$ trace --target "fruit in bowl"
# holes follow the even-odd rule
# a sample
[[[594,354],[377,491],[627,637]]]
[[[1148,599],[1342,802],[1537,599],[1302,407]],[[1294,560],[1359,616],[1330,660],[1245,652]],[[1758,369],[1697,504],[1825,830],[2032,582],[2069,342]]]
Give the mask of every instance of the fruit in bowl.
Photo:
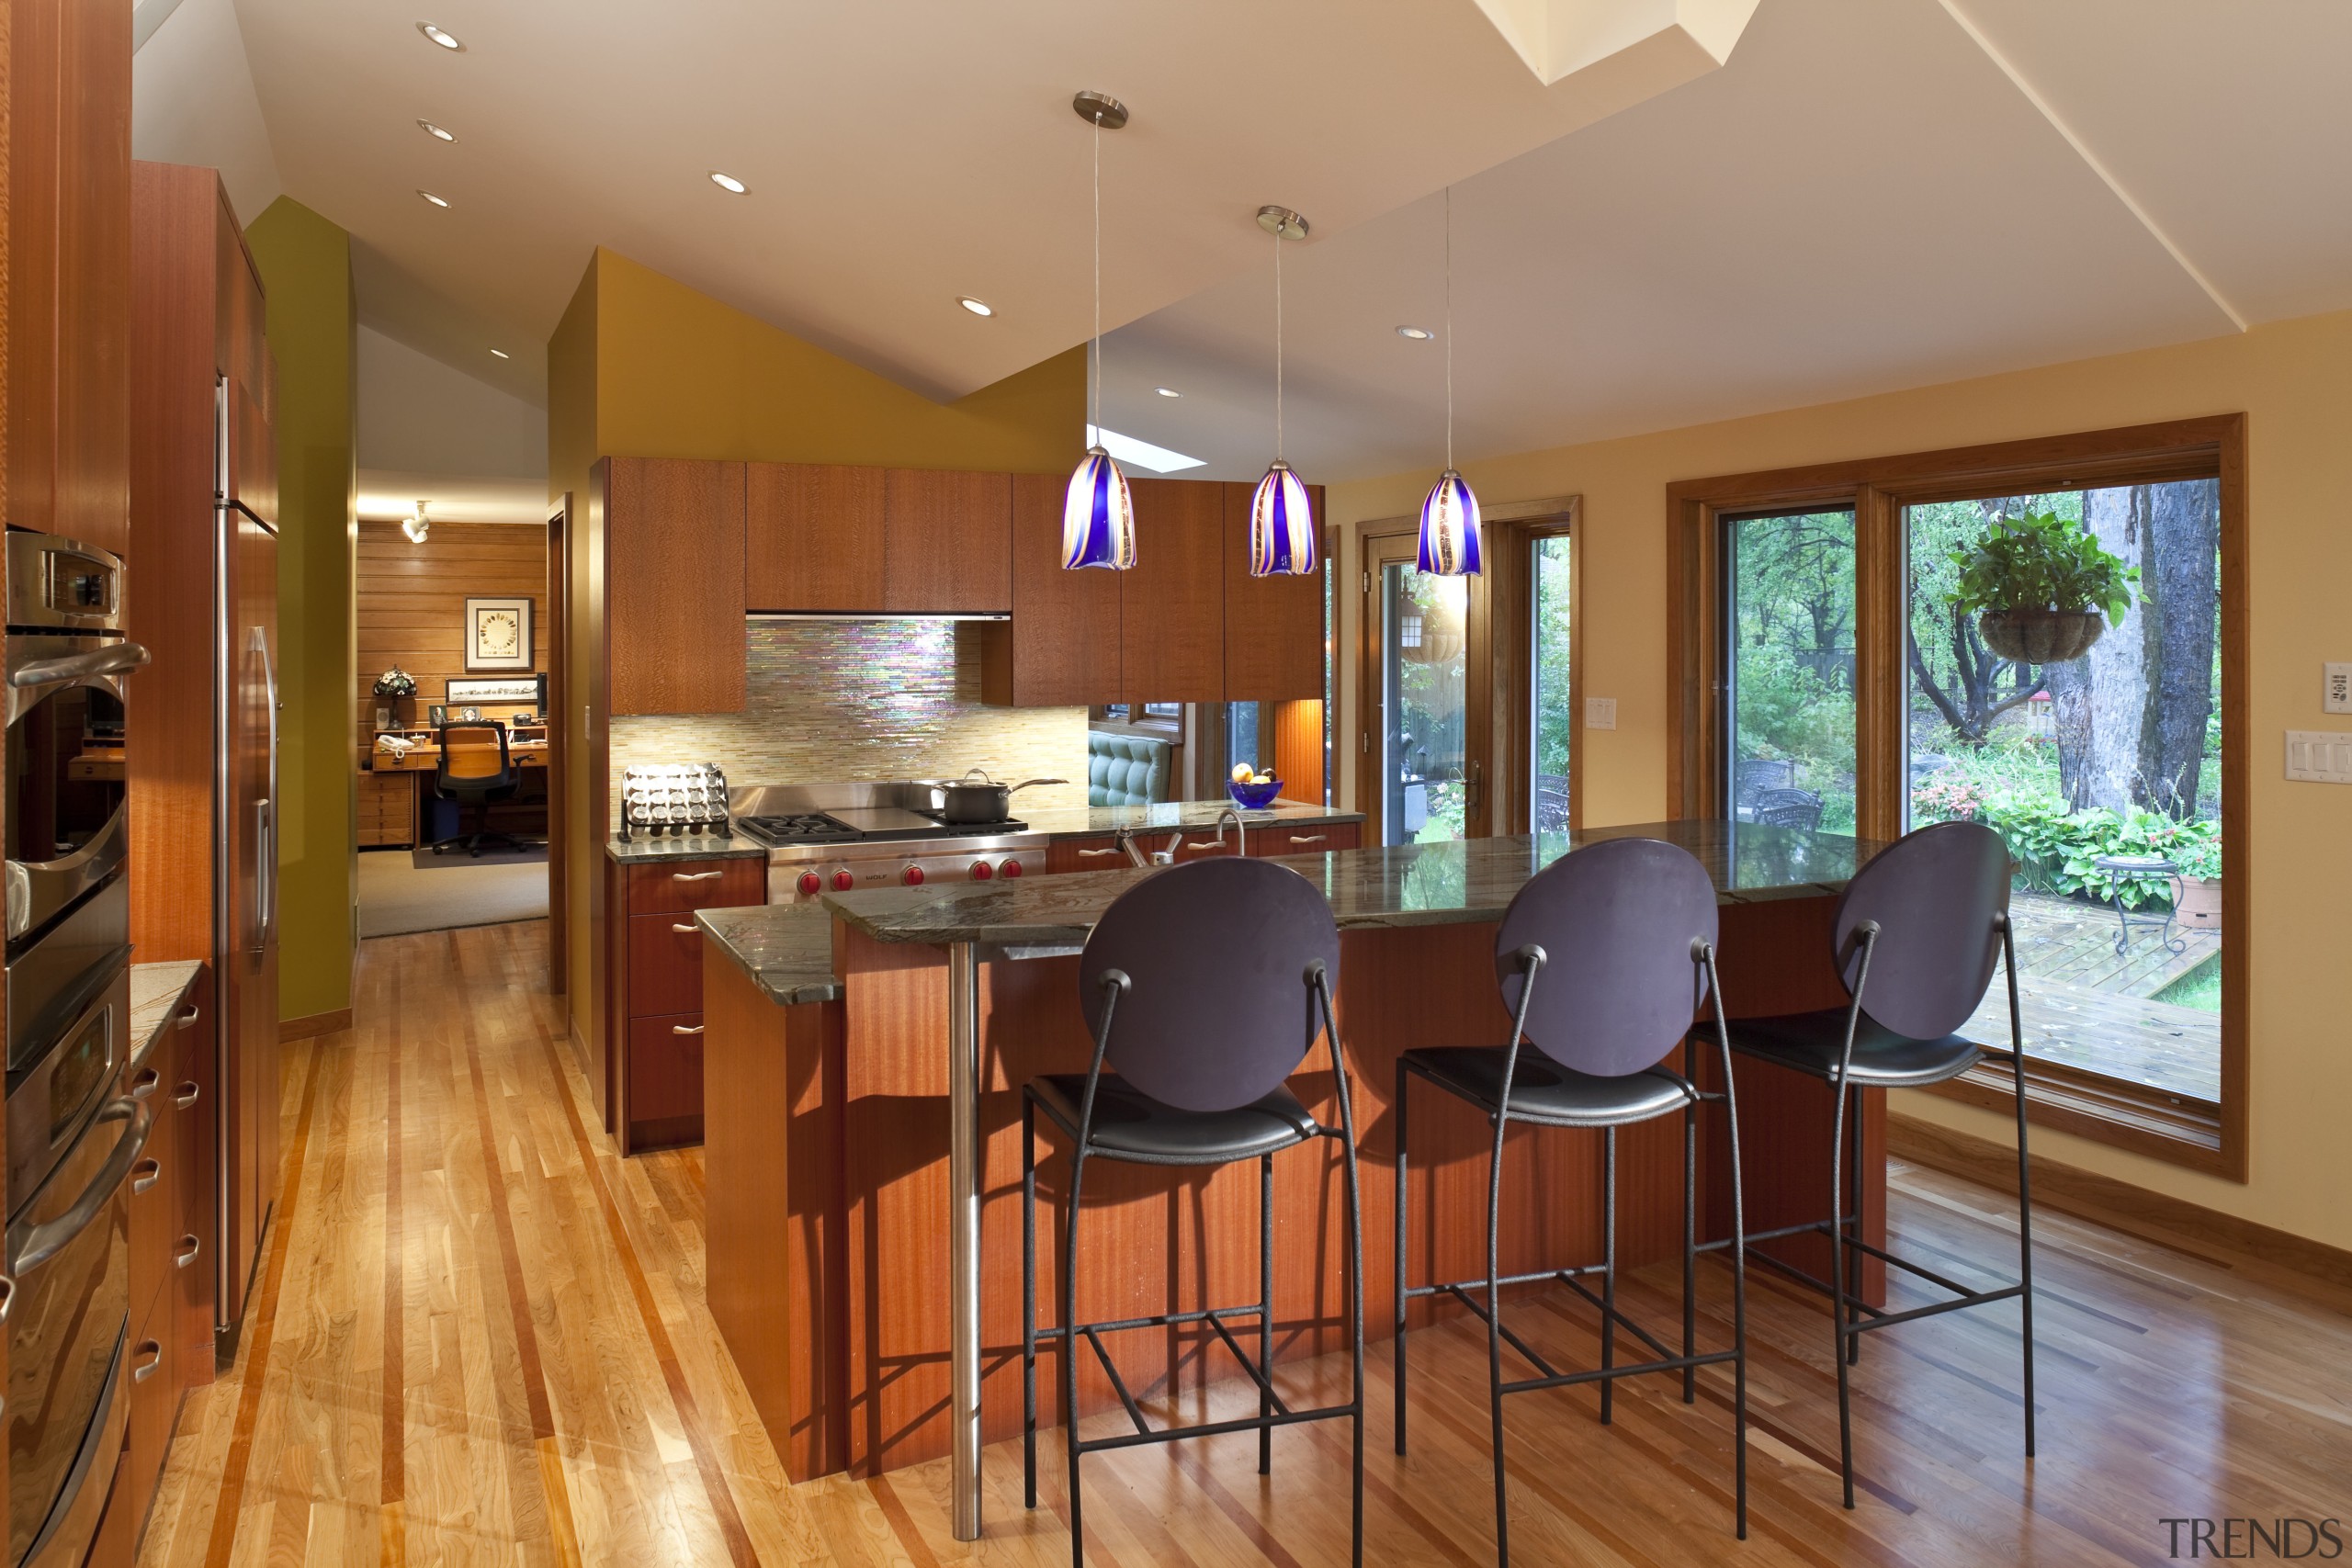
[[[1270,774],[1256,771],[1250,763],[1240,763],[1233,768],[1228,784],[1228,793],[1238,805],[1248,809],[1263,809],[1279,795],[1282,785],[1281,781]]]

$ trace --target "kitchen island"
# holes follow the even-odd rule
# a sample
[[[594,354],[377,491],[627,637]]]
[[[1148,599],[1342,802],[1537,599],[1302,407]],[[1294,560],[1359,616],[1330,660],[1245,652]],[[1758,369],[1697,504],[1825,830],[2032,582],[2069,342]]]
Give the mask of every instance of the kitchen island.
[[[1076,950],[1111,901],[1149,872],[1125,869],[987,885],[879,889],[829,897],[820,906],[709,914],[709,1274],[713,1308],[792,1474],[875,1473],[954,1451],[958,1533],[978,1529],[978,1445],[1019,1432],[1019,1087],[1040,1071],[1083,1071],[1091,1047],[1077,997]],[[1492,973],[1493,926],[1524,881],[1573,845],[1629,834],[1669,839],[1697,854],[1718,887],[1725,1009],[1734,1019],[1836,1005],[1843,996],[1827,957],[1836,894],[1878,846],[1837,835],[1710,820],[1284,857],[1330,900],[1343,941],[1335,998],[1363,1139],[1366,1291],[1374,1335],[1385,1333],[1395,1258],[1390,1105],[1397,1055],[1419,1045],[1503,1043],[1510,1027]],[[1245,1170],[1191,1173],[1171,1191],[1166,1172],[1106,1166],[1090,1176],[1086,1316],[1183,1311],[1243,1288],[1254,1263],[1255,1179]],[[1335,1156],[1317,1151],[1276,1162],[1278,1359],[1341,1348],[1346,1295]],[[1408,1269],[1415,1282],[1481,1272],[1489,1129],[1474,1111],[1432,1098],[1417,1103]],[[1743,1063],[1739,1081],[1751,1229],[1815,1217],[1822,1210],[1833,1097],[1817,1081]],[[1506,1172],[1505,1269],[1570,1266],[1600,1255],[1600,1137],[1549,1131],[1514,1135]],[[1680,1127],[1671,1119],[1621,1133],[1620,1257],[1630,1267],[1678,1255],[1680,1221]],[[1197,1338],[1172,1331],[1126,1337],[1117,1348],[1129,1386],[1160,1392],[1203,1376]],[[1883,1106],[1864,1114],[1864,1235],[1876,1243],[1883,1230]],[[822,1000],[786,1006],[759,976],[801,966],[830,947]],[[1700,1180],[1702,1226],[1727,1232],[1728,1181],[1710,1127]],[[1335,1115],[1318,1050],[1293,1085],[1317,1115]],[[1067,1167],[1058,1149],[1040,1150],[1041,1204],[1049,1204]],[[1117,1397],[1089,1365],[1080,1396],[1090,1410]],[[1795,1237],[1783,1255],[1818,1270],[1826,1247]],[[1053,1300],[1055,1247],[1040,1237],[1041,1300]],[[1051,1367],[1041,1372],[1042,1422],[1059,1421]],[[1447,1309],[1417,1302],[1416,1324]]]

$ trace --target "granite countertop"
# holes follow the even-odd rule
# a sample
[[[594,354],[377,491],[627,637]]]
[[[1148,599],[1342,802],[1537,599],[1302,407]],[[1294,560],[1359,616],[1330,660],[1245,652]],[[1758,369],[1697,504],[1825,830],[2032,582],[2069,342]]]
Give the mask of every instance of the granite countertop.
[[[198,961],[170,961],[132,964],[130,969],[130,1060],[134,1065],[144,1060],[179,1010],[180,1004],[195,983],[202,966]]]
[[[605,853],[614,862],[624,864],[715,859],[766,859],[768,849],[740,831],[732,839],[704,835],[642,837],[626,842],[616,837],[608,839]]]
[[[761,905],[701,910],[695,918],[706,932],[773,1002],[788,1005],[839,999],[842,990],[832,968],[832,921],[825,910],[815,905]]]
[[[1455,842],[1387,847],[1283,858],[1326,894],[1341,929],[1495,921],[1529,877],[1573,847],[1616,837],[1652,837],[1680,844],[1701,859],[1726,904],[1832,895],[1883,845],[1849,836],[1719,820],[1628,825],[1566,834],[1519,835]],[[1149,873],[1130,868],[986,884],[874,890],[825,897],[823,906],[876,940],[939,944],[958,942],[1047,949],[1080,942],[1114,898]]]
[[[1233,806],[1227,799],[1167,803],[1136,807],[1104,807],[1018,810],[1030,830],[1058,839],[1106,835],[1125,827],[1148,833],[1214,830],[1218,815]],[[1364,814],[1279,798],[1264,810],[1240,810],[1243,824],[1252,829],[1271,825],[1362,822]]]

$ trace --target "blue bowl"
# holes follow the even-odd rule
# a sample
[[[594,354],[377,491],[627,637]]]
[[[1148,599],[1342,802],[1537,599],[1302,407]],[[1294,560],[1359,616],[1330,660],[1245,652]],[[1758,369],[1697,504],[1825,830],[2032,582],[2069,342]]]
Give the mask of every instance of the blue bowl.
[[[1238,782],[1228,782],[1227,788],[1231,796],[1238,805],[1248,809],[1265,809],[1277,798],[1283,786],[1281,781],[1277,780],[1263,784],[1248,784]]]

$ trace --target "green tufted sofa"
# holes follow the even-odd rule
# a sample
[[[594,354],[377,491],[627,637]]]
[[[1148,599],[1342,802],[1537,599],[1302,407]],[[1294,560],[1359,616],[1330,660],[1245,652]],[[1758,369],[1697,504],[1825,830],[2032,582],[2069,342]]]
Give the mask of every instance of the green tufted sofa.
[[[1172,750],[1170,742],[1156,738],[1089,731],[1088,799],[1090,807],[1148,805],[1170,799]]]

